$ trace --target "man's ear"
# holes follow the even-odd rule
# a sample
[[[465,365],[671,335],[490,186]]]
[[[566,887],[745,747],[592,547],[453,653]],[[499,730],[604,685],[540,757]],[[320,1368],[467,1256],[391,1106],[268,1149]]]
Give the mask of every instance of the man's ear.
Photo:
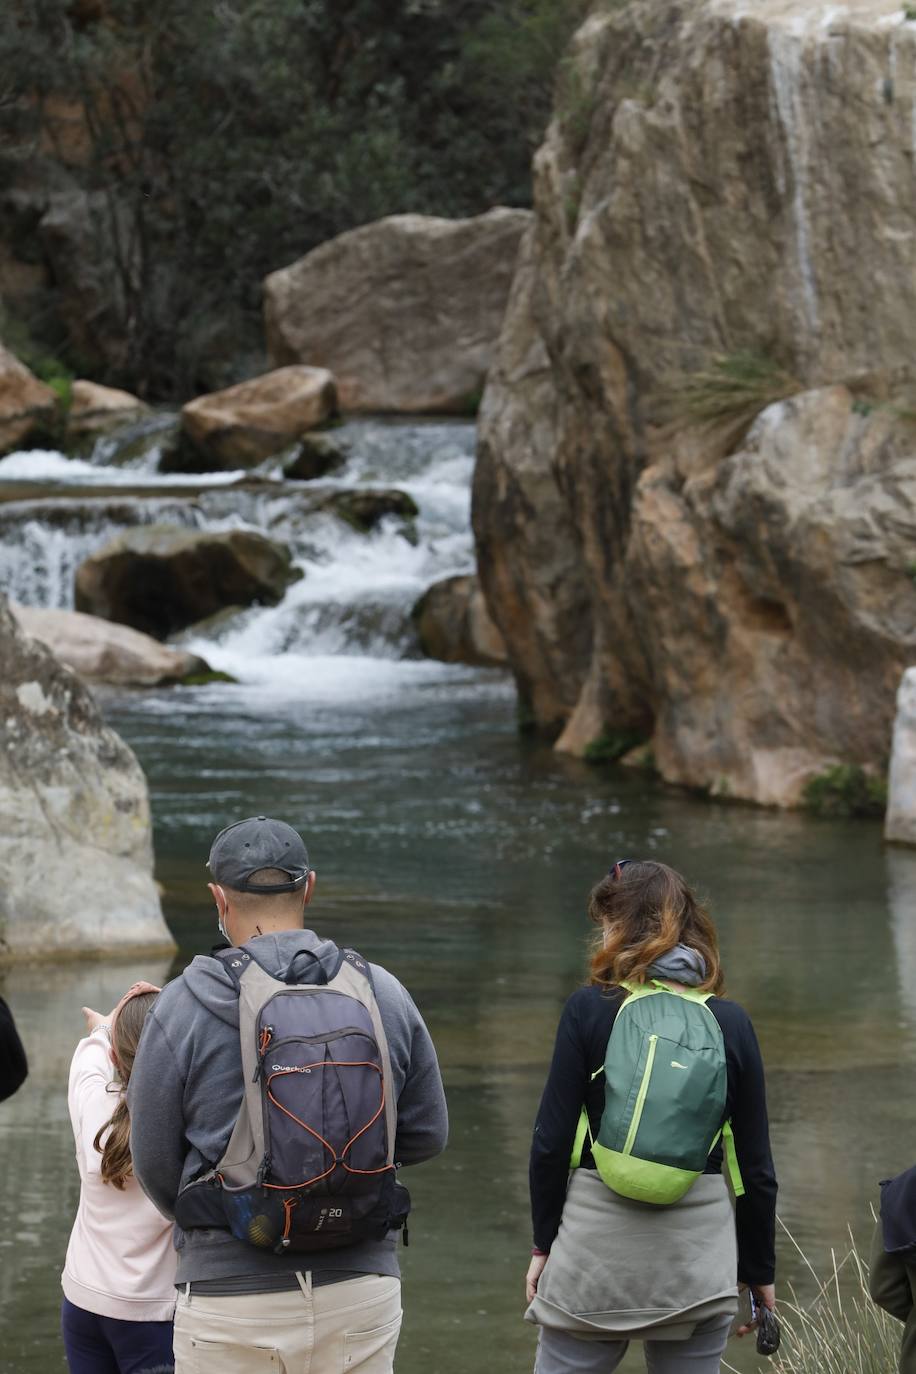
[[[310,870],[303,890],[304,896],[303,906],[307,906],[311,900],[314,894],[316,886],[316,871]]]
[[[228,904],[224,889],[219,885],[212,882],[208,884],[208,888],[214,900],[220,918],[224,918],[228,909]]]

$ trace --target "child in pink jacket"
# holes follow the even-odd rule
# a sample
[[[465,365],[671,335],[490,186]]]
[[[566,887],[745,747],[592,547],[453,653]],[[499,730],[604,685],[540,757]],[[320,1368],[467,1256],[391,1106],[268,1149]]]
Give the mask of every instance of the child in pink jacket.
[[[71,1233],[62,1280],[63,1293],[62,1327],[66,1356],[71,1374],[136,1374],[173,1369],[172,1340],[176,1259],[172,1244],[172,1226],[146,1198],[132,1174],[128,1115],[125,1094],[145,1018],[160,989],[139,982],[128,991],[108,1018],[84,1007],[89,1034],[78,1043],[70,1068],[68,1101],[81,1183],[79,1207]]]

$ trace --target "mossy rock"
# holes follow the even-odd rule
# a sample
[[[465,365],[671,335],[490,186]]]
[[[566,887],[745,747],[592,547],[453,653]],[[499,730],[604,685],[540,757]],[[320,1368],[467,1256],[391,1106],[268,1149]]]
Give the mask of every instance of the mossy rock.
[[[627,754],[648,742],[645,734],[639,730],[626,729],[615,731],[605,731],[590,742],[582,753],[585,761],[594,764],[603,764],[617,762]]]
[[[190,673],[180,680],[179,685],[186,687],[195,687],[219,683],[237,684],[239,680],[232,675],[219,670],[210,669],[206,671]]]
[[[394,516],[410,522],[419,514],[417,505],[408,494],[397,489],[380,489],[376,490],[345,490],[333,493],[321,503],[322,508],[329,510],[360,533],[368,533],[375,529],[386,516]]]

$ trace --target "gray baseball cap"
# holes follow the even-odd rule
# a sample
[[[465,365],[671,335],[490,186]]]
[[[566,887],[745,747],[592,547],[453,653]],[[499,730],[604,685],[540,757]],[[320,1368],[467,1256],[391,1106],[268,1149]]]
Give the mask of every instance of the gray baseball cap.
[[[308,854],[302,838],[292,827],[279,820],[259,816],[237,822],[222,830],[213,841],[207,863],[214,880],[236,891],[267,894],[294,891],[304,886],[309,872]],[[252,874],[270,868],[281,870],[289,875],[288,883],[267,885],[253,884],[249,881]]]

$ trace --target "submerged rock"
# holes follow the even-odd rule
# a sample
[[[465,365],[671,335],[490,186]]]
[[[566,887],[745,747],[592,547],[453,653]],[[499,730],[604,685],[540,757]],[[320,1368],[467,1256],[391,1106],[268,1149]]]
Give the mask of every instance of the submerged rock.
[[[486,666],[505,666],[507,662],[505,645],[501,635],[490,617],[476,575],[459,575],[444,579],[432,585],[417,602],[412,612],[422,650],[427,656],[444,661]]]
[[[36,440],[45,436],[56,427],[58,420],[58,397],[52,389],[40,381],[11,353],[0,344],[0,455],[23,445],[29,440]]]
[[[139,631],[118,623],[80,612],[13,605],[11,609],[18,623],[26,634],[46,645],[62,663],[85,680],[115,685],[148,687],[180,682],[192,675],[196,677],[211,671],[205,660],[184,650],[167,646]]]
[[[307,436],[300,444],[297,450],[282,465],[283,476],[288,480],[307,481],[319,479],[342,468],[346,463],[348,455],[343,448],[328,435],[319,433]]]
[[[76,572],[76,609],[125,624],[162,639],[226,607],[278,603],[288,586],[302,575],[293,565],[288,547],[249,529],[214,532],[182,529],[161,524],[129,529],[82,563]]]
[[[150,813],[145,778],[132,751],[104,722],[87,688],[41,644],[20,630],[4,599],[0,597],[0,658],[5,666],[0,682],[0,711],[4,724],[0,746],[0,829],[4,837],[4,877],[0,892],[0,959],[59,957],[61,953],[167,951],[175,948],[162,916],[154,879]]]
[[[916,207],[901,168],[912,161],[912,132],[894,76],[916,58],[916,28],[886,4],[830,11],[798,1],[749,7],[738,0],[662,1],[594,13],[576,35],[547,139],[535,159],[535,221],[525,240],[497,356],[482,407],[473,510],[479,571],[492,615],[503,632],[525,712],[563,748],[580,754],[606,731],[635,731],[649,739],[658,770],[671,781],[768,804],[797,805],[808,780],[839,764],[883,772],[897,685],[916,648],[916,430],[906,415],[915,394]],[[835,205],[850,207],[838,230]]]
[[[336,412],[337,401],[334,377],[322,367],[289,366],[195,399],[184,406],[181,412],[183,435],[191,444],[170,461],[183,463],[183,467],[161,467],[165,471],[202,471],[253,466],[290,445]],[[199,466],[193,466],[195,452]]]
[[[70,406],[67,414],[66,433],[68,439],[100,434],[134,422],[149,413],[149,408],[135,396],[126,391],[107,387],[85,380],[76,380],[72,385]]]
[[[476,409],[502,321],[521,236],[531,217],[528,211],[497,208],[473,219],[451,220],[413,214],[393,216],[347,232],[313,250],[297,262],[268,276],[264,283],[266,331],[271,358],[278,364],[298,362],[329,368],[336,376],[341,407],[346,411],[469,413]]]
[[[395,489],[363,490],[357,489],[346,489],[335,492],[319,501],[313,509],[323,508],[331,511],[361,533],[371,532],[386,516],[395,516],[410,522],[418,515],[418,508],[412,497],[402,491]]]

